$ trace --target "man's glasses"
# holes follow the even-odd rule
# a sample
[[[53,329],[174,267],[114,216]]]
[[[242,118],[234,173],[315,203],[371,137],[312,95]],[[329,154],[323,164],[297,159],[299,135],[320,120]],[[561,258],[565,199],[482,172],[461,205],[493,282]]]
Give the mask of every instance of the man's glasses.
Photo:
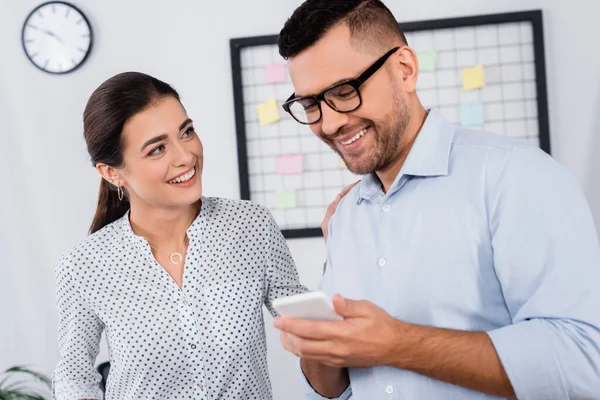
[[[329,107],[338,112],[343,113],[348,113],[354,111],[360,107],[362,103],[362,98],[359,89],[360,86],[371,77],[374,73],[380,69],[385,62],[400,47],[395,47],[389,51],[379,59],[357,78],[347,81],[339,83],[328,88],[319,94],[313,96],[295,97],[295,93],[290,96],[282,106],[284,110],[290,114],[299,123],[308,125],[316,123],[320,121],[322,117],[321,102],[324,101]]]

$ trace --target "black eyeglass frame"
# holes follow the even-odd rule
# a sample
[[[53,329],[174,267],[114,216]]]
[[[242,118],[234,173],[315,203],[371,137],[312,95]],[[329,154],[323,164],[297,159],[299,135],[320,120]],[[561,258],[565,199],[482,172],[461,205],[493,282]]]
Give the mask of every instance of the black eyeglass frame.
[[[389,57],[397,51],[401,47],[396,47],[390,50],[376,61],[357,78],[335,84],[327,88],[317,95],[296,97],[294,92],[282,105],[282,108],[298,122],[304,125],[311,125],[319,122],[322,118],[321,102],[325,102],[332,109],[337,112],[344,113],[349,113],[358,109],[362,104],[362,97],[359,88],[364,83],[382,67]],[[352,86],[358,95],[359,101],[358,105],[352,109],[348,110],[340,110],[326,100],[326,93],[345,85]],[[297,119],[291,111],[290,106],[295,102],[305,99],[311,99],[315,101],[319,110],[319,118],[313,122],[303,122]]]

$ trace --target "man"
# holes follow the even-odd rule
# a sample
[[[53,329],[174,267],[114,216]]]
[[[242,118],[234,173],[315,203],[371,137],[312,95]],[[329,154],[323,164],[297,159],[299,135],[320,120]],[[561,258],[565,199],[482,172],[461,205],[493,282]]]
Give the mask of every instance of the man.
[[[509,138],[453,127],[434,110],[424,110],[415,91],[419,63],[390,11],[378,0],[308,0],[300,6],[286,23],[279,37],[279,53],[288,60],[295,92],[283,107],[340,155],[353,173],[366,175],[340,202],[328,225],[327,262],[322,284],[344,321],[324,322],[276,318],[283,347],[300,357],[307,391],[313,398],[348,398],[352,392],[356,399],[486,399],[515,396],[521,399],[600,399],[600,249],[590,210],[577,184],[569,173],[541,150]]]

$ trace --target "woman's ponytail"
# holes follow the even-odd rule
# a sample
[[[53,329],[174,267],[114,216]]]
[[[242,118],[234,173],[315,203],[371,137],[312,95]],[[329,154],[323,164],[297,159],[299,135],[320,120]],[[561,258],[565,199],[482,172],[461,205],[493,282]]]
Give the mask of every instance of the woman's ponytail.
[[[91,234],[101,229],[107,225],[123,217],[130,207],[130,206],[127,196],[123,195],[122,201],[119,198],[118,192],[104,179],[102,179],[100,186],[98,197],[98,204],[89,232]]]

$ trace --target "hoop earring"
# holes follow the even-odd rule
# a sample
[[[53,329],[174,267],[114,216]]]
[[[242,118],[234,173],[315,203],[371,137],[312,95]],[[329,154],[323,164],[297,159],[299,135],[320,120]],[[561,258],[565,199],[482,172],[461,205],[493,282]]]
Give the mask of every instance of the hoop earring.
[[[117,186],[118,197],[119,201],[122,201],[124,196],[124,191],[122,187],[121,186]]]

